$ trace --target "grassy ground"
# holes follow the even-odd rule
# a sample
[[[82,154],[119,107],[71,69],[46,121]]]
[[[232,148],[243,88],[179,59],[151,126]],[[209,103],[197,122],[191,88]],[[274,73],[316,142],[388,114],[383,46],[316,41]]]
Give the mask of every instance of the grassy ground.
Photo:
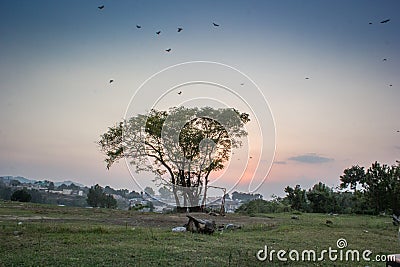
[[[235,223],[243,226],[241,230],[220,232],[210,235],[171,232],[171,227],[180,226],[187,221],[184,214],[144,214],[137,212],[97,209],[75,208],[12,202],[0,202],[0,266],[385,266],[384,263],[362,261],[358,262],[330,261],[327,254],[324,261],[286,262],[278,261],[275,254],[273,263],[268,260],[261,262],[256,257],[256,253],[267,245],[269,250],[298,250],[301,254],[302,250],[316,250],[318,254],[324,249],[337,249],[336,243],[339,238],[345,238],[348,245],[343,251],[359,249],[361,252],[367,249],[372,251],[370,257],[373,261],[376,255],[383,254],[400,253],[400,244],[397,239],[397,228],[392,225],[390,217],[345,215],[333,216],[321,214],[300,214],[298,220],[291,219],[292,214],[287,213],[264,215],[253,217],[230,215],[223,217],[211,217],[205,214],[193,214],[197,217],[215,220],[217,224]],[[326,220],[332,220],[332,224],[326,226]]]

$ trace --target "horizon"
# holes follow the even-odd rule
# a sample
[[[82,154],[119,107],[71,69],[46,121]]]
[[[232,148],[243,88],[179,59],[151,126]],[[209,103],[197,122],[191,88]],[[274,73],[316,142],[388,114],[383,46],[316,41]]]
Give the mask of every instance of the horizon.
[[[0,173],[4,176],[21,176],[29,179],[58,181],[71,180],[90,186],[96,184],[115,188],[142,191],[134,182],[155,188],[152,181],[154,174],[132,174],[124,159],[107,171],[103,156],[96,143],[102,134],[126,116],[146,112],[152,107],[164,109],[174,106],[188,105],[233,107],[252,114],[248,142],[241,153],[254,154],[254,160],[235,160],[221,179],[215,174],[216,185],[222,185],[237,191],[259,193],[268,199],[272,194],[282,196],[284,187],[299,184],[305,189],[321,181],[330,187],[337,186],[344,169],[357,165],[369,168],[374,161],[393,166],[400,157],[400,124],[394,119],[400,112],[400,75],[400,23],[396,12],[400,7],[399,1],[343,1],[329,2],[311,1],[304,3],[275,1],[229,2],[194,2],[170,1],[167,6],[163,1],[131,1],[105,2],[103,10],[98,9],[102,2],[56,1],[3,1],[0,19],[2,38],[0,69]]]

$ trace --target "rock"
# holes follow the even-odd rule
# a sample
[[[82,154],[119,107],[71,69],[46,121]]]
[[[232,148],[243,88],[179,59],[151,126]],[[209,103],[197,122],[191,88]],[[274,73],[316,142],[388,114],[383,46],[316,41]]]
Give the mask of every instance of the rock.
[[[225,228],[227,230],[234,230],[241,229],[241,226],[237,225],[235,225],[230,223],[226,225]]]
[[[174,227],[173,229],[172,227],[172,232],[186,232],[186,230],[187,232],[186,227]]]
[[[393,221],[393,225],[397,226],[398,225],[400,224],[400,216],[398,216],[394,214],[392,216]]]
[[[22,232],[21,231],[15,231],[12,233],[16,236],[18,236],[22,235]]]
[[[215,221],[204,220],[195,218],[189,215],[186,216],[190,219],[186,225],[186,230],[192,232],[204,233],[211,234],[215,232],[216,226]]]

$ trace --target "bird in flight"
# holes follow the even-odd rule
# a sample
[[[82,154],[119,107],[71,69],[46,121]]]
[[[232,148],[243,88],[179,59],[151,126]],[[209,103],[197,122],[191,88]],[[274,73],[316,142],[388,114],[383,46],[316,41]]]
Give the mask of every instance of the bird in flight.
[[[311,79],[309,77],[305,77],[306,80]]]
[[[243,83],[239,84],[242,86],[245,84]]]
[[[136,28],[140,29],[142,27],[140,25],[136,25]]]
[[[162,31],[157,31],[156,33],[158,36],[161,32]]]
[[[220,25],[213,22],[213,26],[217,27],[221,26]]]
[[[397,130],[398,133],[400,133],[400,130]]]
[[[181,32],[183,29],[184,28],[178,27],[177,32]]]
[[[383,61],[387,61],[386,57],[385,59],[384,57]]]
[[[369,22],[369,25],[374,24],[371,22]]]
[[[99,8],[100,10],[104,8],[105,6],[103,4],[102,6],[98,6],[98,10]]]
[[[180,91],[179,90],[178,95],[181,95],[182,93],[182,91]]]
[[[111,78],[109,82],[110,84],[114,82],[113,78],[112,80]]]
[[[165,50],[166,52],[170,52],[171,50],[171,48]]]
[[[386,23],[390,21],[390,19],[386,19],[384,20],[383,20],[379,23]]]

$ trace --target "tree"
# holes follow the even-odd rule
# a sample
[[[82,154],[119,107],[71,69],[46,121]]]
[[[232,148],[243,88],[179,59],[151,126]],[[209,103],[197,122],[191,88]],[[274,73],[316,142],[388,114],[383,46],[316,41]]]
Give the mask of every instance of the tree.
[[[319,183],[314,185],[313,188],[308,190],[307,194],[307,198],[309,201],[312,212],[317,213],[323,213],[332,212],[336,211],[336,204],[335,197],[334,197],[332,189],[320,182]]]
[[[75,183],[71,183],[68,187],[68,189],[74,190],[78,190],[81,188],[79,186],[74,184]]]
[[[10,187],[7,187],[0,179],[0,199],[6,200],[10,200],[12,193],[12,191]]]
[[[354,208],[357,213],[376,214],[383,211],[390,211],[397,212],[400,208],[400,164],[391,166],[374,162],[365,172],[363,167],[355,166],[348,169],[344,170],[344,175],[340,176],[342,181],[341,188],[345,188],[349,186],[354,190],[355,203]],[[357,187],[360,187],[361,191],[357,191]]]
[[[28,202],[30,201],[32,197],[27,190],[23,189],[14,191],[11,196],[11,200],[14,201],[24,202]]]
[[[61,190],[68,189],[70,188],[65,184],[64,183],[62,184],[61,185],[57,187],[57,189],[63,191]]]
[[[87,202],[90,206],[95,207],[100,207],[101,205],[102,200],[103,196],[103,188],[97,184],[96,185],[91,187],[87,195]]]
[[[55,188],[54,182],[50,181],[48,185],[48,190],[54,190]]]
[[[366,194],[372,207],[373,207],[376,213],[383,211],[392,210],[396,210],[399,208],[400,200],[399,196],[400,192],[398,189],[400,180],[398,166],[389,166],[385,164],[381,165],[380,163],[376,162],[367,170],[365,181]]]
[[[110,194],[103,196],[104,202],[103,206],[107,208],[109,208],[113,209],[117,208],[117,200]]]
[[[356,165],[344,170],[344,174],[340,176],[341,183],[340,186],[343,189],[349,187],[355,192],[357,192],[357,186],[359,185],[363,185],[365,181],[365,172],[364,167],[361,167],[357,165]]]
[[[152,190],[154,189],[148,186],[146,188],[145,186],[144,192],[151,196],[154,196],[155,194],[154,190]]]
[[[141,194],[140,193],[135,191],[132,191],[126,195],[126,198],[130,199],[135,198],[140,198],[141,196]]]
[[[160,187],[158,191],[162,199],[167,200],[171,199],[173,196],[172,192],[165,186],[161,187]]]
[[[115,194],[117,193],[116,190],[107,185],[107,187],[106,185],[103,191],[105,192],[103,193],[110,194]]]
[[[179,107],[163,111],[152,110],[146,115],[138,115],[109,128],[107,132],[102,135],[99,144],[101,150],[106,156],[107,168],[120,159],[126,157],[138,172],[149,171],[155,173],[161,185],[171,186],[177,207],[199,206],[201,195],[203,195],[203,205],[205,204],[207,188],[209,181],[209,176],[212,171],[222,170],[229,157],[232,148],[241,147],[241,138],[247,135],[243,125],[249,121],[249,114],[241,113],[234,109],[214,109],[209,107],[199,108],[191,108]]]
[[[10,183],[11,186],[17,186],[21,185],[21,182],[18,180],[11,180]]]
[[[308,211],[308,205],[307,201],[306,192],[304,189],[301,189],[300,185],[296,185],[295,188],[288,186],[283,190],[287,193],[286,199],[287,198],[292,209],[299,211]]]
[[[45,199],[41,192],[39,190],[33,189],[28,193],[32,196],[31,197],[30,202],[35,203],[45,203]]]
[[[117,206],[117,202],[111,194],[107,194],[105,193],[103,188],[97,184],[96,185],[91,187],[87,195],[87,202],[90,206],[94,207],[111,208],[116,208]]]

